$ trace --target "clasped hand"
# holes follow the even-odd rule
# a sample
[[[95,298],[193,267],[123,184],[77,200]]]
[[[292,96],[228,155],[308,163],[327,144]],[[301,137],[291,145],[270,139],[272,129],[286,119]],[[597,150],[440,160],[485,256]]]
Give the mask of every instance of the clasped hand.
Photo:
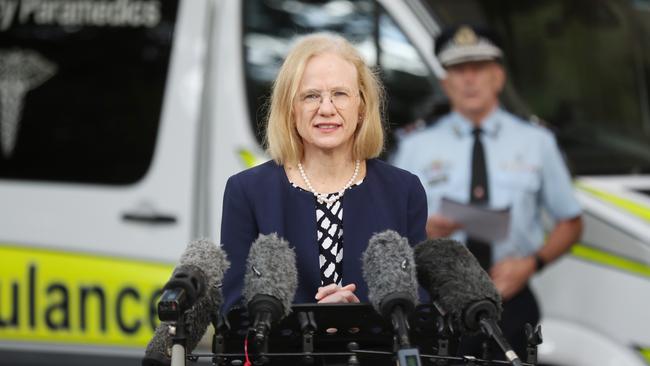
[[[356,289],[356,284],[349,284],[342,287],[336,284],[330,284],[326,286],[319,287],[315,298],[319,303],[359,303],[360,301],[354,293]]]

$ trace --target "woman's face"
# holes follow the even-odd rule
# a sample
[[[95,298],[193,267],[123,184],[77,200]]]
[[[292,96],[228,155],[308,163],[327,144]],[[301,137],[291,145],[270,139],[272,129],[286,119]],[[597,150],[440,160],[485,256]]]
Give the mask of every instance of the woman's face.
[[[293,111],[297,130],[302,139],[306,152],[316,149],[328,152],[351,150],[353,142],[353,137],[360,119],[360,99],[357,72],[355,66],[334,53],[325,53],[311,58],[307,63],[298,88],[298,93],[293,107]]]

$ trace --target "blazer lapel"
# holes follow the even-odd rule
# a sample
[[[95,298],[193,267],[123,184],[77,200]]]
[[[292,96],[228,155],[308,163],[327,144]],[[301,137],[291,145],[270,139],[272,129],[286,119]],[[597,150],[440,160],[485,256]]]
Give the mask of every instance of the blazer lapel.
[[[314,302],[314,297],[320,284],[320,280],[319,253],[317,245],[316,215],[314,197],[310,194],[300,190],[287,183],[283,192],[284,196],[279,204],[283,207],[283,216],[286,220],[283,224],[286,234],[286,238],[295,250],[296,256],[299,260],[297,267],[299,274],[299,280],[305,282],[299,284],[299,293],[296,294],[295,303]],[[282,168],[283,179],[288,180]]]
[[[367,181],[353,188],[344,195],[343,200],[343,234],[344,240],[343,247],[344,251],[343,256],[343,286],[352,283],[357,284],[357,289],[355,293],[363,302],[367,297],[367,288],[363,279],[362,270],[362,262],[361,257],[363,252],[367,246],[367,240],[372,234],[372,221],[369,216],[373,214],[370,212],[372,206],[369,195],[368,183]]]

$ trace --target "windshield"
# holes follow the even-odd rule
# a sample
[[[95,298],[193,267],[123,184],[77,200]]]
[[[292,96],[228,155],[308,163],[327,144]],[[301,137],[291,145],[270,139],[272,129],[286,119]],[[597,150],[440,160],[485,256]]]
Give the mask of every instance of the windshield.
[[[578,174],[607,174],[650,173],[650,0],[504,0],[500,1],[458,0],[425,0],[434,17],[443,25],[467,22],[490,27],[500,36],[506,56],[505,64],[509,77],[509,84],[502,99],[506,108],[526,118],[538,119],[555,133],[573,173]]]

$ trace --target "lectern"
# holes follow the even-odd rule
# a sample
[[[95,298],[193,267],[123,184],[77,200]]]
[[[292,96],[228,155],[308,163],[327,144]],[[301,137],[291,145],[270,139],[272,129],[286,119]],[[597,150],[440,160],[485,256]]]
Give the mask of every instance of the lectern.
[[[239,366],[248,362],[252,365],[284,366],[289,365],[338,366],[346,365],[395,366],[400,362],[406,366],[411,366],[409,357],[398,359],[399,344],[393,324],[379,315],[369,304],[297,304],[292,306],[292,313],[273,326],[269,336],[259,343],[251,330],[252,325],[245,308],[234,309],[225,317],[221,317],[215,327],[216,331],[213,341],[213,354],[193,354],[188,357],[195,360],[201,357],[211,357],[214,364],[221,366]],[[508,365],[505,361],[484,360],[468,356],[461,357],[453,355],[460,335],[454,334],[448,320],[440,314],[431,304],[418,305],[409,318],[409,339],[419,352],[420,365],[450,366],[461,365]],[[536,346],[530,348],[530,353],[536,353]],[[536,364],[536,358],[534,363],[524,363],[529,366]]]

